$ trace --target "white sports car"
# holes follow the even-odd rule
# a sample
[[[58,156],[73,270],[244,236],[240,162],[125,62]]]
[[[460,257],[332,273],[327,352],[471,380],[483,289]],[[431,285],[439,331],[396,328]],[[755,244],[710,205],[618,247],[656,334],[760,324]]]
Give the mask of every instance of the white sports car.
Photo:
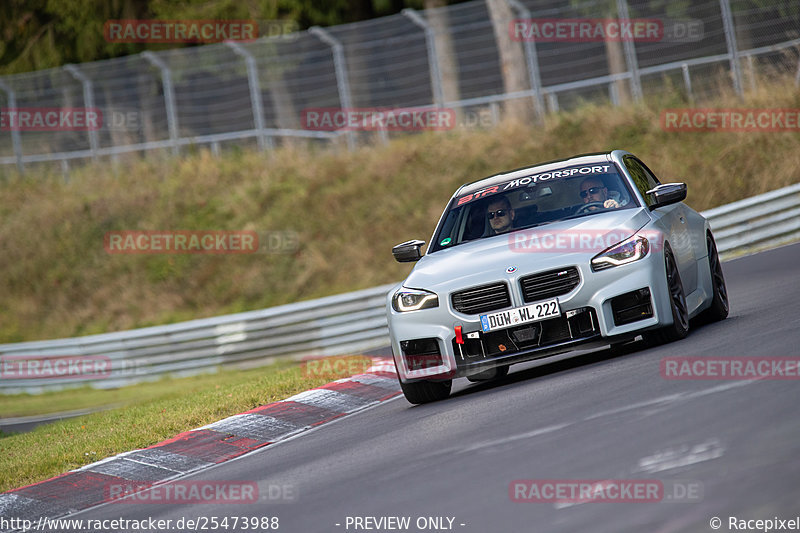
[[[642,335],[648,343],[662,343],[686,337],[690,319],[721,320],[728,315],[727,291],[714,240],[706,219],[683,203],[688,191],[684,183],[661,184],[647,166],[629,152],[617,150],[607,153],[588,154],[498,174],[458,188],[443,213],[424,257],[421,252],[424,241],[412,240],[393,247],[393,255],[399,262],[418,261],[408,278],[388,294],[387,315],[395,364],[404,394],[410,403],[423,403],[447,398],[454,378],[465,377],[475,382],[506,375],[509,365],[586,347],[616,346]]]

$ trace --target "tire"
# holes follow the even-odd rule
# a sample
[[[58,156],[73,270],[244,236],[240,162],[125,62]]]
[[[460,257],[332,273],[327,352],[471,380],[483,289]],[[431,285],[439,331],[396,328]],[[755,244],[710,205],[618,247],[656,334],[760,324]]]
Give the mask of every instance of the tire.
[[[700,319],[702,323],[708,323],[723,320],[728,316],[729,310],[729,305],[727,289],[716,246],[712,235],[709,232],[706,239],[708,252],[709,266],[711,272],[712,290],[713,296],[711,306],[700,314]]]
[[[509,371],[509,365],[504,365],[498,367],[483,371],[479,373],[468,376],[467,375],[467,379],[472,382],[481,382],[505,377]]]
[[[407,383],[400,382],[401,388],[407,400],[413,404],[421,404],[433,402],[445,399],[449,396],[452,384],[452,380],[444,381],[423,381]]]
[[[663,328],[642,334],[646,343],[652,346],[664,344],[685,338],[688,334],[689,324],[688,308],[678,268],[669,245],[665,243],[665,266],[668,292],[670,297],[670,304],[673,320],[672,324]]]

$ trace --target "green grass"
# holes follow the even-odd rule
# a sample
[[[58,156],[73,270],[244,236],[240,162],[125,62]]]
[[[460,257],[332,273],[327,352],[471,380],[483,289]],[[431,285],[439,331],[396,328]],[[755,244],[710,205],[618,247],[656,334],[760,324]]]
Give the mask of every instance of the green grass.
[[[75,389],[48,393],[37,397],[22,395],[0,397],[0,412],[20,414],[49,412],[53,405],[59,409],[99,406],[120,402],[126,406],[40,426],[28,433],[14,434],[0,434],[0,492],[39,481],[119,453],[149,446],[178,434],[293,395],[345,376],[315,375],[300,366],[287,363],[277,363],[267,367],[250,370],[223,370],[218,373],[177,379],[167,379],[108,391]]]

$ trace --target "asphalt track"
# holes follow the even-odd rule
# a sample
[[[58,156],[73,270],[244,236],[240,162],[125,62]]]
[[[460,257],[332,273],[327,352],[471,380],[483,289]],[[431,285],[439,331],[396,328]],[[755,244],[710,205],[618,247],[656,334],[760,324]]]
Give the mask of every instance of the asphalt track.
[[[794,518],[800,514],[800,381],[679,381],[662,379],[658,366],[664,356],[800,356],[799,272],[800,245],[794,245],[723,263],[732,303],[730,317],[723,322],[694,328],[686,340],[657,348],[632,350],[616,357],[606,350],[552,362],[515,366],[507,379],[476,385],[459,379],[450,400],[412,408],[402,397],[183,479],[258,481],[263,501],[250,505],[210,504],[197,505],[107,504],[71,516],[86,519],[169,519],[235,516],[278,516],[281,531],[291,533],[367,531],[346,526],[347,516],[411,516],[411,527],[402,531],[417,531],[417,517],[454,517],[453,530],[467,532],[710,532],[709,519],[722,518],[721,531],[728,531],[728,516],[743,519]],[[516,479],[596,480],[633,478],[661,480],[666,490],[661,502],[607,503],[517,503],[509,498],[509,486]],[[269,501],[269,485],[292,485],[296,495],[288,501]],[[693,491],[683,499],[682,488]]]

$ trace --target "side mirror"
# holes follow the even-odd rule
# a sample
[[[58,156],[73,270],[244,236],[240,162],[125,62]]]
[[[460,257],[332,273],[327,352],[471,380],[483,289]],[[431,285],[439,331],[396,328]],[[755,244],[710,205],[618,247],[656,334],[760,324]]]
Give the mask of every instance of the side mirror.
[[[653,202],[649,207],[652,210],[664,206],[683,201],[687,195],[687,187],[685,183],[669,183],[662,184],[646,192],[646,194],[652,198]]]
[[[418,261],[422,256],[420,248],[425,244],[425,241],[419,240],[411,240],[397,245],[392,248],[392,253],[396,261],[401,262],[411,262]]]

